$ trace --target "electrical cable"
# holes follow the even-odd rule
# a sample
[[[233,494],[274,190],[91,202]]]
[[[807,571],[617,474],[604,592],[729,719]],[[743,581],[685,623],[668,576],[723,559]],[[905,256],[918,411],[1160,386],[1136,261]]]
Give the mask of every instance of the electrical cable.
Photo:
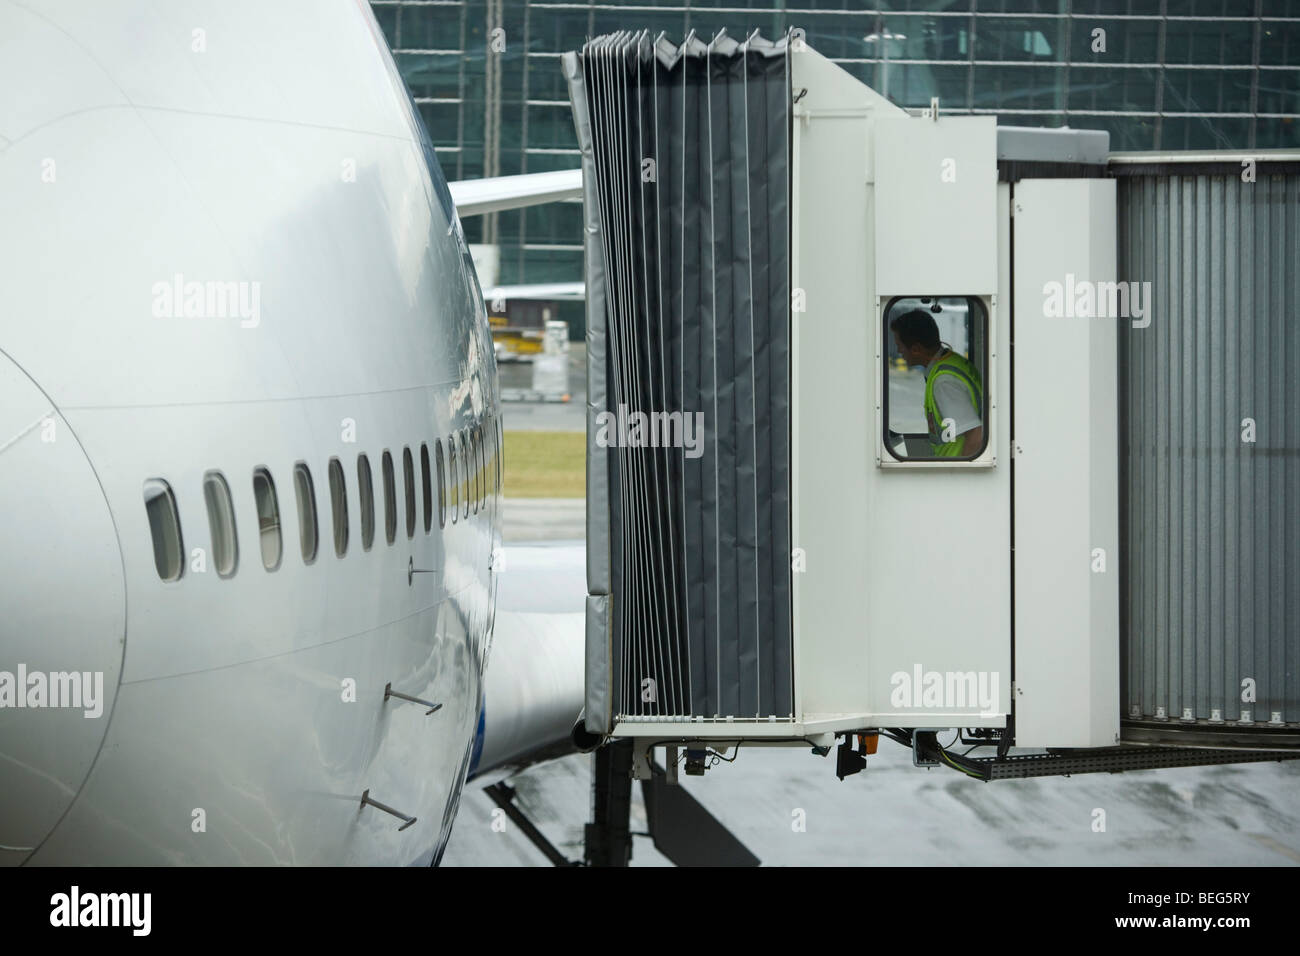
[[[970,777],[986,782],[991,778],[989,772],[984,766],[976,765],[965,759],[965,754],[956,755],[952,754],[945,748],[938,744],[937,735],[935,748],[942,763]],[[881,729],[880,733],[901,744],[910,748],[913,746],[913,733],[900,728],[893,729]],[[959,730],[957,739],[961,739]]]
[[[738,741],[734,749],[732,757],[728,758],[713,750],[709,750],[708,754],[714,759],[710,766],[716,766],[718,761],[728,762],[729,763],[733,762],[737,759],[739,748],[742,743]]]
[[[985,774],[968,769],[956,760],[943,748],[939,746],[938,751],[941,760],[953,768],[966,775],[982,781],[987,781],[987,777]]]

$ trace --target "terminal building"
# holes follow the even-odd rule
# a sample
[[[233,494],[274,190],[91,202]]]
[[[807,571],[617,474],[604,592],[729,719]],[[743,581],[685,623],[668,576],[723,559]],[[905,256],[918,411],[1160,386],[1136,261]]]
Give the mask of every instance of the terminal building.
[[[434,141],[449,181],[577,167],[579,153],[559,58],[591,37],[629,28],[662,31],[678,42],[691,30],[707,38],[723,27],[735,35],[757,29],[770,38],[801,29],[809,46],[901,108],[923,108],[938,96],[943,115],[994,115],[1001,125],[1081,128],[1107,131],[1115,151],[1294,148],[1300,146],[1300,0],[900,0],[878,4],[844,0],[646,0],[630,5],[612,0],[371,0],[372,7]],[[468,241],[500,245],[500,283],[574,282],[582,275],[581,204],[574,202],[501,213],[465,222]],[[579,338],[584,314],[579,303],[565,303],[560,312]]]

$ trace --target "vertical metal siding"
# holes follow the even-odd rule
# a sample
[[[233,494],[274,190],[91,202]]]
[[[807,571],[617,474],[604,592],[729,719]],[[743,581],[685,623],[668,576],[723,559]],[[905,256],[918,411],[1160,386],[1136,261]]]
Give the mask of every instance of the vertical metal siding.
[[[1122,593],[1124,715],[1131,720],[1169,720],[1170,725],[1272,727],[1300,722],[1300,175],[1270,175],[1262,164],[1253,184],[1234,174],[1128,175],[1119,181],[1119,279],[1152,284],[1152,323],[1143,329],[1122,321],[1120,335],[1122,517],[1126,530]],[[1256,422],[1256,442],[1243,442],[1243,419]],[[1242,702],[1243,680],[1254,680],[1256,702]]]

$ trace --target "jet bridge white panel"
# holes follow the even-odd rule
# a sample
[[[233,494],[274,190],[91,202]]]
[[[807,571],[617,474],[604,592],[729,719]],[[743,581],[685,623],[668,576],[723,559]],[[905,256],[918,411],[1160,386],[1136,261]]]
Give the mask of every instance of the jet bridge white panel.
[[[991,294],[997,289],[997,248],[992,232],[996,216],[997,134],[995,117],[946,117],[936,120],[905,116],[877,119],[874,124],[875,238],[877,294],[882,296],[927,294],[950,295]]]
[[[1116,279],[1115,181],[1102,179],[1025,180],[1014,187],[1015,358],[1015,595],[1016,741],[1018,746],[1086,747],[1109,746],[1119,740],[1117,391],[1116,378],[1117,324],[1107,286]]]
[[[910,119],[821,57],[795,54],[793,86],[806,91],[796,107],[793,212],[793,288],[806,291],[806,301],[794,316],[794,544],[805,565],[795,575],[796,705],[808,726],[844,721],[846,726],[1003,727],[1010,704],[1010,481],[1008,431],[994,422],[989,439],[990,465],[932,462],[894,469],[881,467],[884,442],[878,426],[884,359],[880,312],[894,295],[934,295],[936,291],[983,297],[990,308],[990,404],[1001,408],[1009,402],[1010,379],[994,369],[1009,350],[1009,329],[1001,320],[998,256],[1008,253],[1006,186],[998,187],[993,124]],[[958,195],[987,212],[955,215],[936,200],[940,156],[958,155]],[[889,140],[904,159],[886,158],[883,174],[871,185],[872,136],[896,130]],[[932,154],[936,176],[914,180],[907,167]],[[905,235],[906,254],[882,255],[881,244],[898,246]],[[943,693],[928,696],[922,691],[939,674]],[[952,227],[954,244],[929,238]],[[951,143],[930,138],[936,129],[951,134]],[[981,680],[988,706],[976,700]]]

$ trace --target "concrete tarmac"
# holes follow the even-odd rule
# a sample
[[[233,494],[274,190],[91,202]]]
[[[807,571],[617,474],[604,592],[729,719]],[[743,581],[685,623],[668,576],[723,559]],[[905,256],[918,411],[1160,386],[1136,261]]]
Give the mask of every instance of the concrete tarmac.
[[[503,507],[503,540],[507,543],[517,543],[547,541],[585,541],[586,533],[585,523],[586,509],[585,498],[506,498]]]
[[[741,748],[734,764],[721,763],[702,778],[681,777],[682,784],[766,865],[859,866],[1060,866],[1204,866],[1217,868],[1229,886],[1234,866],[1300,866],[1300,761],[1002,781],[983,783],[943,768],[914,769],[909,750],[883,738],[866,771],[840,782],[834,776],[834,753],[821,759],[805,748]],[[509,780],[518,792],[517,805],[567,857],[580,860],[590,801],[590,755],[575,755],[526,769]],[[508,820],[504,832],[492,828],[493,803],[473,781],[466,789],[443,865],[546,866],[547,861]],[[646,836],[635,836],[632,866],[670,865]],[[632,832],[647,832],[640,785],[633,786]]]

